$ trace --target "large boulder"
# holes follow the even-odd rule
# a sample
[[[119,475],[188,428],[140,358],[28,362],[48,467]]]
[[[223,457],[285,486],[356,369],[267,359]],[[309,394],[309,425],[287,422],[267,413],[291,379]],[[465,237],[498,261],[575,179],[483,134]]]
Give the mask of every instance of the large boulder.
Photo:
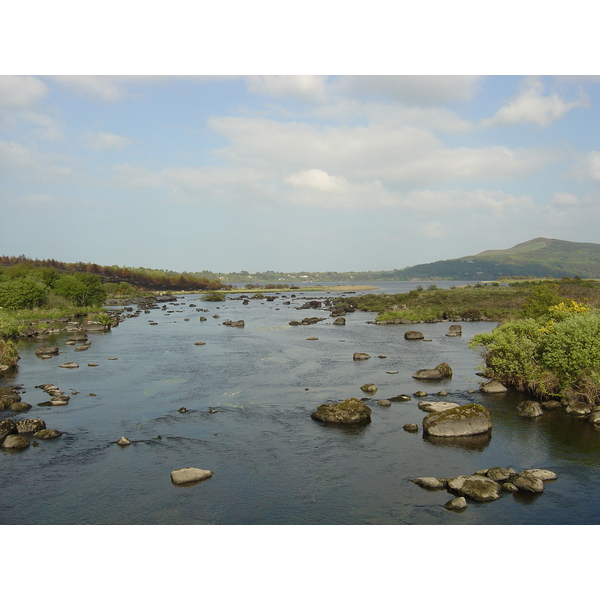
[[[447,437],[470,436],[487,432],[492,428],[492,424],[490,415],[487,409],[478,404],[469,404],[440,412],[434,412],[425,417],[423,421],[423,428],[425,433],[430,436]]]
[[[310,416],[315,420],[331,423],[348,424],[368,424],[371,420],[371,409],[356,398],[349,398],[340,403],[332,404],[321,404]]]
[[[448,378],[452,377],[453,372],[451,368],[446,362],[440,364],[433,369],[421,369],[415,372],[412,376],[413,378],[425,380],[436,380]]]

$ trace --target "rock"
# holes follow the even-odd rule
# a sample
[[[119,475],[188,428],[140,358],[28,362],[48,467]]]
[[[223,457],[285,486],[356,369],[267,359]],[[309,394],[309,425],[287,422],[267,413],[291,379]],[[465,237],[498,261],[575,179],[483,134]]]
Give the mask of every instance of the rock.
[[[530,418],[535,418],[541,416],[543,413],[540,403],[536,401],[526,400],[519,404],[517,408],[517,414],[520,416]]]
[[[378,390],[377,386],[373,383],[366,383],[361,386],[360,389],[365,393],[371,394],[375,394]]]
[[[396,371],[386,371],[387,374],[397,374],[400,372]]]
[[[5,437],[2,443],[2,447],[6,449],[23,449],[27,448],[30,444],[29,439],[22,435],[10,434]]]
[[[42,347],[35,350],[35,355],[39,357],[40,356],[49,356],[58,355],[59,353],[59,347],[55,346],[45,346],[47,347]]]
[[[356,352],[353,356],[353,360],[356,361],[366,360],[372,358],[368,354],[360,352]]]
[[[306,341],[318,341],[319,338],[317,337],[311,336],[313,337],[310,337],[306,338]]]
[[[182,413],[186,413],[189,411],[184,407],[182,407],[178,409],[178,412],[184,414]]]
[[[513,479],[512,482],[519,490],[531,493],[542,493],[544,490],[544,482],[539,478],[535,476],[530,473],[523,472]]]
[[[421,332],[417,331],[406,331],[404,335],[404,339],[409,340],[423,340],[424,336]]]
[[[325,404],[318,406],[317,410],[310,415],[315,420],[332,423],[349,424],[368,424],[371,420],[371,409],[356,398],[349,398],[340,403],[332,404]]]
[[[170,473],[172,483],[178,485],[202,481],[213,476],[213,471],[196,468],[184,468],[182,469],[175,470]]]
[[[500,467],[495,467],[488,470],[486,474],[489,478],[497,482],[501,482],[508,481],[512,474],[510,470]]]
[[[377,404],[380,406],[387,407],[391,406],[392,402],[390,400],[386,399],[382,399],[377,402]]]
[[[0,441],[4,440],[8,435],[17,433],[16,423],[10,419],[4,419],[0,421]]]
[[[28,403],[24,402],[15,402],[9,406],[9,409],[15,411],[20,412],[24,412],[32,408],[32,405]]]
[[[72,362],[68,362],[61,365],[58,367],[71,369],[79,368],[79,365],[76,363]]]
[[[346,319],[343,317],[337,317],[333,322],[334,325],[337,325],[342,326],[346,324]]]
[[[421,478],[412,479],[411,481],[416,484],[425,489],[434,490],[438,490],[445,489],[447,483],[446,479],[439,478],[435,477],[419,477]]]
[[[448,337],[455,337],[462,336],[462,326],[460,325],[451,325],[447,334],[445,335]]]
[[[392,402],[403,402],[411,400],[411,397],[405,394],[401,394],[399,395],[388,399]]]
[[[588,419],[592,424],[596,425],[600,425],[600,410],[597,410],[590,414],[590,415]]]
[[[437,396],[444,397],[448,396],[450,394],[447,391],[443,390],[439,392],[438,391]]]
[[[472,476],[460,477],[452,479],[448,481],[448,489],[455,492],[468,497],[478,502],[488,502],[496,500],[501,497],[501,485],[489,478],[482,475],[474,475]]]
[[[545,410],[554,410],[561,407],[561,405],[560,401],[556,400],[549,400],[540,403],[542,409]]]
[[[127,438],[123,436],[115,443],[121,446],[127,446],[131,444],[132,442]]]
[[[447,363],[441,363],[433,369],[423,369],[419,370],[412,375],[412,377],[417,379],[432,380],[436,380],[441,379],[448,378],[452,377],[452,370]]]
[[[552,471],[544,469],[529,469],[522,472],[521,475],[527,474],[538,478],[544,481],[550,481],[557,480],[558,476]]]
[[[23,434],[34,433],[38,431],[42,430],[46,428],[46,423],[42,419],[36,418],[38,419],[23,419],[14,421],[17,429],[17,434]]]
[[[206,342],[195,342],[194,345],[199,346],[207,345],[206,344]]]
[[[584,402],[578,401],[571,401],[565,408],[566,414],[574,416],[584,416],[589,415],[592,411],[592,407],[588,404]]]
[[[508,391],[504,385],[498,381],[494,380],[489,382],[481,384],[480,388],[482,392],[491,394],[498,393],[504,393]]]
[[[459,497],[451,500],[447,502],[444,506],[447,510],[458,511],[462,511],[466,509],[467,505],[466,501],[464,497]]]
[[[501,484],[502,490],[503,491],[509,493],[513,493],[518,491],[517,485],[516,487],[513,482],[508,481]]]
[[[487,409],[478,404],[469,404],[439,412],[434,412],[425,417],[423,421],[423,427],[426,434],[433,436],[446,437],[469,436],[487,432],[492,428],[491,418]]]
[[[415,398],[416,397],[427,397],[428,395],[427,393],[421,390],[420,390],[414,393]]]
[[[404,430],[408,432],[415,433],[419,432],[418,431],[418,425],[416,424],[404,424],[403,427]]]
[[[228,320],[222,323],[224,325],[232,327],[241,327],[239,328],[245,327],[245,323],[244,320],[240,320],[234,321]]]
[[[418,404],[418,408],[426,412],[432,413],[433,412],[439,412],[453,408],[459,407],[459,404],[450,402],[432,401],[420,401]]]
[[[35,438],[44,440],[49,439],[53,439],[61,436],[63,433],[55,429],[43,429],[33,434]]]
[[[97,367],[100,365],[97,363],[88,363],[87,366],[90,367]]]

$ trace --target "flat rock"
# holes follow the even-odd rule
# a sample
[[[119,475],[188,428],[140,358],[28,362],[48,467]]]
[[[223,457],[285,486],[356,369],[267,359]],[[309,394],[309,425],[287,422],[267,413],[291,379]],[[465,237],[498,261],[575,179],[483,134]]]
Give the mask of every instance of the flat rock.
[[[458,407],[460,404],[450,402],[436,401],[419,401],[418,406],[419,409],[430,413],[435,412],[439,412]]]
[[[425,489],[434,490],[438,490],[445,489],[447,483],[446,479],[435,477],[421,477],[410,480],[414,483]]]
[[[54,439],[62,436],[62,432],[55,429],[43,429],[38,431],[33,434],[35,438],[44,440],[49,439]]]
[[[522,472],[521,474],[528,474],[538,478],[544,481],[552,481],[558,479],[558,476],[552,471],[544,469],[529,469]]]
[[[404,335],[404,339],[409,340],[423,340],[424,336],[422,332],[416,331],[406,331]]]
[[[353,360],[356,361],[366,360],[372,358],[367,353],[357,352],[353,354]]]
[[[59,365],[59,367],[64,368],[72,369],[79,368],[79,366],[77,363],[73,362],[69,362]]]
[[[212,477],[213,471],[196,468],[183,468],[172,471],[170,475],[172,483],[178,485],[189,483],[198,482]]]

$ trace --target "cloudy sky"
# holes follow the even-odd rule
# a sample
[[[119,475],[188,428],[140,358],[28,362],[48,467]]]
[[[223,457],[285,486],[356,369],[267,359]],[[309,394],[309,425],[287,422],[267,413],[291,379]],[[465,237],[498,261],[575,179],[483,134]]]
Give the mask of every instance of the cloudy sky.
[[[236,69],[236,61],[223,68],[185,65],[181,73],[212,73],[204,76],[151,76],[166,70],[158,60],[138,70],[127,63],[126,71],[144,76],[83,75],[85,68],[52,69],[53,62],[36,72],[34,62],[0,76],[0,254],[188,271],[315,271],[388,270],[510,246],[538,236],[600,243],[600,78],[592,76],[480,75],[430,75],[432,64],[412,75],[234,75],[244,73],[278,72],[271,62],[265,70]],[[316,62],[339,73],[368,72],[358,60],[335,71],[335,62]],[[379,72],[411,72],[404,62]],[[322,72],[312,61],[305,72],[294,63],[294,73]],[[476,55],[473,44],[485,37],[469,38],[469,54]],[[72,40],[63,47],[73,56]],[[105,72],[120,72],[113,62]]]
[[[217,77],[1,76],[0,81],[0,186],[2,254],[191,271],[387,270],[505,247],[539,236],[600,243],[600,80],[592,77],[487,76],[263,76]]]

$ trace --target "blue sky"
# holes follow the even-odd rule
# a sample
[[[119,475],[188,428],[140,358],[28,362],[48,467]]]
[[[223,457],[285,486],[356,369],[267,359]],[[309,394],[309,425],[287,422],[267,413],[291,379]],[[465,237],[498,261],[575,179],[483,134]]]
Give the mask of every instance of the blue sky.
[[[44,63],[38,72],[33,61],[0,77],[0,250],[2,254],[186,271],[313,271],[388,270],[510,246],[540,236],[600,244],[600,76],[479,75],[429,75],[431,64],[411,75],[234,75],[236,62],[192,70],[187,62],[181,72],[205,72],[211,75],[153,76],[152,64],[130,70],[144,75],[71,75],[85,71],[70,64],[62,71]],[[309,60],[306,71],[323,73]],[[113,61],[105,72],[119,72]],[[263,72],[277,72],[269,62]],[[348,65],[336,72],[353,72]]]

